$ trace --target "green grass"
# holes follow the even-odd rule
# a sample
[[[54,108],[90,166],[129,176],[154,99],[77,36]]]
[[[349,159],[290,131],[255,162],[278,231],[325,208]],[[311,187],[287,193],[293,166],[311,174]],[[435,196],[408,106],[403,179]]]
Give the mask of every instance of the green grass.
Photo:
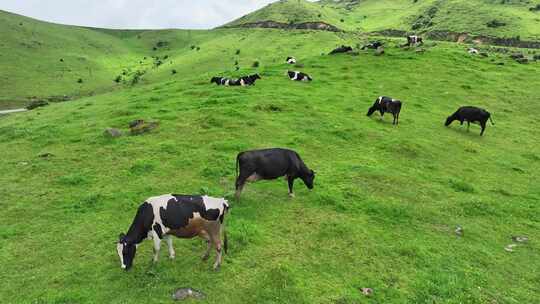
[[[311,21],[323,21],[346,31],[354,31],[371,32],[392,29],[411,31],[422,33],[434,31],[466,32],[475,35],[488,35],[498,37],[519,37],[525,40],[540,40],[540,13],[528,10],[540,2],[515,0],[503,2],[494,0],[421,0],[417,1],[407,0],[383,0],[339,1],[329,0],[311,3],[305,0],[285,0],[273,3],[262,9],[242,17],[228,24],[230,26],[269,20],[287,23],[299,23]],[[432,19],[432,25],[428,27],[412,28],[419,16],[425,16],[427,11],[434,6],[439,10]],[[497,20],[506,23],[504,27],[491,28],[486,25],[493,20]]]
[[[156,41],[169,41],[171,50],[159,50],[160,56],[170,54],[179,73],[172,76],[168,67],[150,70],[136,86],[121,85],[115,90],[19,114],[0,117],[0,183],[3,192],[0,201],[0,299],[6,303],[168,303],[175,288],[192,287],[207,293],[207,303],[535,303],[540,295],[540,232],[539,210],[540,188],[536,180],[540,167],[539,131],[535,128],[540,82],[538,64],[521,65],[491,52],[490,58],[470,57],[460,45],[446,43],[428,44],[425,54],[397,48],[398,41],[388,40],[385,56],[377,57],[368,52],[353,56],[321,56],[339,43],[357,44],[359,38],[351,33],[260,30],[177,31],[132,33],[92,30],[92,34],[120,40],[140,57],[151,53]],[[289,199],[283,179],[247,185],[241,203],[233,202],[227,222],[230,250],[219,273],[211,272],[211,263],[198,260],[205,248],[201,240],[175,240],[177,259],[169,262],[163,252],[159,264],[151,266],[152,245],[148,241],[140,245],[133,270],[126,273],[121,270],[115,248],[118,233],[126,231],[139,204],[147,197],[172,192],[189,194],[202,193],[229,197],[234,192],[235,156],[239,151],[267,147],[287,147],[297,150],[317,175],[313,192],[296,182],[296,199]],[[444,119],[460,105],[478,105],[491,111],[495,124],[480,138],[478,126],[444,128]],[[366,117],[367,108],[381,94],[404,100],[400,126],[391,126],[390,118]],[[107,139],[101,134],[108,126],[126,130],[133,119],[159,120],[160,128],[146,135]],[[212,75],[236,75],[259,72],[263,78],[250,88],[219,87],[208,84]],[[286,76],[285,56],[294,55],[314,79],[312,84],[290,82]],[[532,240],[509,253],[503,250],[513,235],[526,235]],[[105,71],[101,79],[114,78],[117,69],[133,63],[119,57],[109,76]],[[359,287],[373,287],[374,295],[368,298],[359,293]],[[457,224],[464,228],[464,237],[453,234]],[[262,63],[258,69],[250,67],[256,59]],[[233,73],[235,60],[242,69]],[[38,87],[45,94],[51,94],[48,88]],[[19,50],[3,54],[15,57]],[[12,68],[5,60],[1,67]]]

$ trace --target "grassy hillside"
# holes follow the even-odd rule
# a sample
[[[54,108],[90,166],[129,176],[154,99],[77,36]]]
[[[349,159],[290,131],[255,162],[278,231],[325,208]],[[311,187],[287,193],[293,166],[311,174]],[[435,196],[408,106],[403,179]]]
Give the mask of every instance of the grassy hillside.
[[[270,20],[287,23],[298,23],[312,21],[324,21],[344,30],[372,32],[392,29],[421,32],[439,31],[466,32],[475,35],[487,35],[499,37],[515,37],[519,35],[521,39],[540,40],[540,12],[535,12],[528,10],[540,3],[536,0],[532,1],[458,0],[383,0],[339,1],[329,0],[312,3],[304,0],[284,0],[269,5],[262,9],[232,22],[227,26],[236,26],[247,23]],[[495,20],[505,24],[494,28],[487,25]]]
[[[340,43],[355,44],[358,36],[344,33],[264,30],[173,31],[159,32],[113,32],[71,28],[91,42],[72,41],[83,55],[94,51],[93,41],[123,41],[104,57],[90,57],[72,68],[76,78],[91,62],[104,83],[128,65],[138,69],[141,56],[170,54],[173,63],[149,70],[137,86],[121,85],[115,91],[0,118],[0,184],[3,190],[0,199],[0,297],[4,303],[169,303],[173,289],[189,286],[207,293],[207,303],[534,303],[539,298],[540,238],[539,206],[540,190],[536,178],[540,169],[539,132],[535,126],[540,84],[538,64],[521,65],[493,54],[487,59],[467,55],[462,46],[444,43],[429,45],[425,53],[396,48],[391,40],[382,58],[367,53],[331,57],[320,55]],[[198,260],[204,246],[201,240],[174,240],[178,259],[169,262],[163,253],[161,262],[152,267],[150,241],[140,245],[133,270],[125,274],[120,268],[114,245],[118,234],[127,229],[139,204],[149,196],[170,192],[229,196],[233,193],[235,155],[242,150],[276,146],[294,148],[317,173],[313,192],[296,183],[297,198],[289,200],[284,180],[247,185],[241,204],[234,202],[227,221],[230,249],[220,273],[211,272],[211,264]],[[492,112],[497,126],[489,126],[485,137],[478,137],[479,127],[442,126],[446,116],[462,104],[483,106]],[[393,128],[388,119],[366,118],[367,107],[382,93],[405,101],[400,125]],[[107,139],[101,134],[106,127],[126,128],[133,119],[158,120],[161,128],[146,135]],[[250,88],[217,87],[209,84],[209,76],[246,74],[260,71],[263,79]],[[29,75],[49,82],[45,75],[59,73],[54,52],[46,63],[34,56],[35,49],[18,48],[2,52],[2,56],[31,58],[46,71]],[[294,55],[315,80],[310,84],[290,82],[285,76],[287,55]],[[28,79],[16,78],[1,94],[20,96]],[[504,250],[513,235],[526,235],[532,240],[509,253]],[[15,74],[22,73],[18,63],[2,60],[1,66]],[[361,287],[373,287],[374,295],[368,298],[359,293]],[[80,55],[77,48],[65,55],[69,64]],[[49,38],[70,41],[77,38],[68,33]],[[454,235],[456,224],[464,227],[464,237]],[[152,51],[158,41],[166,41],[168,46]],[[40,85],[42,95],[56,92]],[[77,92],[70,79],[61,83]],[[242,69],[234,73],[235,60]]]

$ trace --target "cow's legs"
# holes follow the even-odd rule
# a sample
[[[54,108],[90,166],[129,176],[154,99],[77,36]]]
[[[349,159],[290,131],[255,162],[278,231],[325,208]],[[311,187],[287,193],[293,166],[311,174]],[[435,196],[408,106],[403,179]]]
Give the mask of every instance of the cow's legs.
[[[288,183],[289,195],[290,197],[294,197],[293,188],[294,182],[294,178],[290,176],[287,176]]]
[[[251,175],[255,173],[255,172],[248,173],[250,171],[244,172],[241,171],[239,176],[237,177],[235,185],[236,191],[235,196],[237,201],[238,200],[239,200],[242,191],[246,182]]]
[[[212,245],[210,238],[207,232],[206,231],[202,231],[200,235],[203,239],[205,239],[207,244],[207,248],[205,252],[202,256],[201,258],[204,262],[205,261],[209,258],[210,252]]]
[[[173,240],[171,235],[167,235],[165,236],[168,247],[169,255],[170,260],[175,258],[175,251],[173,247]]]
[[[397,123],[397,116],[394,112],[393,114],[393,125],[396,125]]]
[[[470,126],[470,121],[467,121],[467,132],[469,132]]]
[[[211,231],[209,231],[209,234],[211,242],[214,246],[216,249],[216,259],[214,264],[213,267],[214,270],[218,270],[221,265],[222,259],[222,246],[220,236],[220,228],[219,224],[215,224],[217,225],[213,225]]]
[[[153,258],[153,262],[158,262],[160,249],[161,241],[161,240],[157,234],[157,233],[154,232],[153,238],[154,246],[153,250],[154,254]]]
[[[399,117],[400,113],[398,111],[396,121],[396,125],[399,124]]]
[[[483,136],[486,126],[486,122],[481,122],[481,131],[480,136]]]

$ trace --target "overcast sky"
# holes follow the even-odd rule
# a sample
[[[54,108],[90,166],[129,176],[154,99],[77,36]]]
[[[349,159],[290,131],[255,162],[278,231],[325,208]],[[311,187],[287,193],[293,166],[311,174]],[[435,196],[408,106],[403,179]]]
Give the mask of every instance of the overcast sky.
[[[206,29],[216,27],[262,7],[277,0],[0,0],[0,9],[38,19],[57,23],[97,27],[114,28],[151,29],[174,28]]]

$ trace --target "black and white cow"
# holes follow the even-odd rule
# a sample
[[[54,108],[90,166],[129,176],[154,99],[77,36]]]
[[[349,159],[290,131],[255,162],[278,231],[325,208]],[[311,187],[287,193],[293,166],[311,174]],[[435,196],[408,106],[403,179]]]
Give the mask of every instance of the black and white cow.
[[[480,135],[483,135],[487,124],[488,118],[493,126],[494,124],[492,120],[489,112],[484,109],[472,106],[464,106],[459,108],[456,112],[448,117],[445,123],[445,126],[449,126],[454,120],[460,121],[461,126],[466,120],[467,124],[467,131],[469,131],[470,123],[478,123],[481,127],[481,131]]]
[[[202,260],[208,259],[212,245],[216,248],[217,254],[213,269],[218,269],[221,264],[222,256],[222,244],[220,234],[224,233],[224,242],[223,247],[227,252],[227,239],[224,227],[224,218],[229,206],[227,200],[213,197],[169,194],[148,198],[139,208],[127,234],[120,234],[117,246],[117,251],[120,258],[121,267],[126,270],[132,267],[137,247],[142,241],[148,238],[154,241],[154,262],[158,261],[160,247],[162,238],[167,241],[170,259],[175,257],[175,252],[172,243],[172,236],[183,238],[192,238],[198,236],[207,241],[207,248]]]
[[[384,115],[387,111],[393,115],[393,124],[395,125],[399,124],[399,118],[400,112],[402,105],[401,101],[389,97],[383,96],[379,96],[376,100],[373,105],[369,109],[367,115],[368,117],[372,115],[375,111],[379,111],[381,115],[381,120]]]
[[[287,73],[290,80],[297,81],[312,81],[312,78],[308,75],[304,73],[297,71],[288,71]]]
[[[353,49],[352,47],[343,45],[333,50],[329,53],[329,55],[333,55],[335,54],[351,52]]]
[[[287,57],[286,62],[289,64],[296,64],[297,61],[296,60],[294,57]]]
[[[239,79],[240,85],[245,86],[255,85],[256,80],[261,79],[260,75],[258,74],[253,74],[251,75],[242,77]]]
[[[239,85],[239,82],[236,80],[223,77],[214,77],[211,79],[211,83],[215,83],[217,85],[229,86],[232,85]]]
[[[254,182],[260,180],[270,180],[285,176],[288,182],[289,195],[294,198],[293,189],[293,185],[296,178],[301,178],[308,189],[313,189],[313,184],[315,176],[315,172],[307,167],[297,152],[287,149],[275,148],[270,149],[256,150],[242,152],[237,155],[236,164],[237,177],[235,186],[236,188],[236,197],[238,200],[246,182]]]
[[[245,76],[238,79],[231,79],[223,77],[214,77],[211,79],[211,83],[216,83],[217,85],[230,86],[247,86],[254,85],[257,79],[261,79],[260,75],[258,74],[252,74],[254,75]]]
[[[475,55],[479,54],[479,50],[475,48],[472,48],[472,47],[468,49],[468,53],[474,55]]]
[[[362,47],[361,49],[363,50],[370,49],[377,49],[382,46],[383,46],[383,43],[379,41],[373,41],[375,42],[370,42],[370,43],[363,46]]]
[[[407,42],[406,46],[415,46],[421,44],[423,44],[423,38],[415,35],[411,35],[413,36],[407,36]]]

